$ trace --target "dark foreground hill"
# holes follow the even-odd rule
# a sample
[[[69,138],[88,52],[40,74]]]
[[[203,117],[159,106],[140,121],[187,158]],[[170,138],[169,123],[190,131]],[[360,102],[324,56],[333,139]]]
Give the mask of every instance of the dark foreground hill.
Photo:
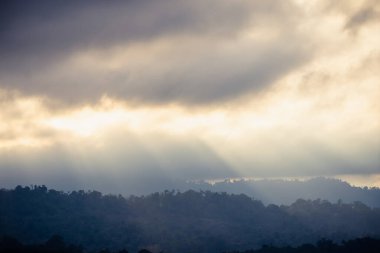
[[[380,239],[366,237],[364,238],[359,238],[352,240],[344,241],[338,244],[331,241],[322,239],[315,244],[304,244],[299,246],[293,247],[290,246],[280,247],[264,245],[260,249],[254,250],[226,252],[224,253],[359,253],[380,253]],[[66,244],[61,236],[55,235],[43,243],[25,245],[14,238],[7,236],[0,237],[0,253],[83,253],[85,252],[82,247],[78,245]],[[125,249],[115,251],[111,251],[107,249],[102,249],[91,253],[133,253]],[[141,249],[136,253],[154,253],[147,249]],[[163,251],[159,251],[160,253],[164,253]],[[182,251],[186,253],[190,251]]]
[[[322,238],[338,241],[367,236],[376,238],[380,237],[380,209],[373,209],[359,202],[348,204],[338,203],[334,204],[321,200],[299,200],[289,206],[263,205],[260,201],[252,199],[244,195],[232,195],[224,193],[187,191],[182,193],[170,191],[138,197],[132,196],[126,199],[121,196],[105,196],[95,191],[88,192],[78,191],[67,193],[50,190],[43,186],[31,187],[17,187],[13,190],[0,190],[0,235],[9,235],[25,243],[43,243],[53,234],[59,234],[70,244],[82,245],[86,250],[98,250],[104,248],[115,250],[126,248],[132,252],[142,248],[148,248],[154,251],[177,252],[218,252],[238,250],[256,249],[265,244],[278,246],[299,245],[306,243],[314,243]]]

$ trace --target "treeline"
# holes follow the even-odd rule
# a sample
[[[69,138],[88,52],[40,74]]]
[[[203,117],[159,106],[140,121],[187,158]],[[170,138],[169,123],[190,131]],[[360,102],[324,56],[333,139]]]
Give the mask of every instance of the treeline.
[[[239,251],[227,252],[230,253],[360,253],[376,253],[380,252],[380,240],[372,238],[366,237],[347,241],[343,241],[341,244],[337,244],[330,240],[320,240],[316,245],[310,244],[304,244],[300,246],[296,247],[287,246],[287,247],[264,246],[260,249],[256,250]]]
[[[54,235],[44,243],[36,244],[24,244],[19,241],[15,238],[7,236],[3,236],[0,239],[0,253],[83,253],[85,252],[81,246],[70,244],[66,244],[61,236],[57,235]],[[91,253],[130,253],[125,249],[123,249],[118,251],[112,252],[107,249],[103,249],[96,252]],[[142,249],[137,252],[140,253],[151,253],[150,250]]]
[[[132,196],[128,198],[112,195],[104,195],[95,191],[82,191],[64,192],[48,189],[44,186],[26,187],[19,186],[12,190],[0,190],[0,235],[9,235],[27,244],[34,244],[46,241],[53,234],[59,234],[68,242],[75,245],[82,245],[87,251],[98,251],[105,248],[115,251],[125,248],[134,253],[143,248],[152,249],[156,252],[222,252],[236,250],[257,249],[266,244],[280,247],[288,245],[293,246],[316,242],[323,237],[336,242],[367,236],[376,238],[380,237],[380,209],[368,207],[360,202],[356,202],[349,204],[340,202],[332,203],[322,200],[299,200],[288,206],[264,205],[259,201],[242,194],[238,195],[205,191],[188,191],[184,192],[168,191],[142,196]]]
[[[318,177],[307,180],[290,180],[273,179],[251,180],[236,180],[232,181],[228,180],[223,181],[212,184],[205,182],[189,182],[184,185],[191,189],[196,189],[209,190],[215,192],[225,192],[238,194],[243,193],[250,196],[254,196],[265,203],[273,203],[279,205],[291,205],[297,198],[310,199],[315,199],[319,198],[328,200],[331,202],[336,202],[339,200],[349,203],[358,200],[371,207],[380,207],[380,188],[372,187],[356,187],[338,179]]]
[[[321,240],[315,244],[306,244],[296,247],[286,246],[288,247],[278,247],[263,245],[260,249],[256,250],[237,251],[225,252],[226,253],[328,253],[358,253],[356,252],[365,253],[376,253],[380,252],[380,240],[372,238],[366,237],[347,241],[343,241],[340,245],[330,240]],[[64,242],[62,237],[55,235],[44,243],[38,244],[31,244],[27,245],[23,244],[16,239],[8,236],[3,236],[0,240],[0,253],[83,253],[85,252],[81,246],[73,245],[72,244],[68,245]],[[125,248],[117,251],[111,251],[107,249],[102,249],[94,253],[130,253]],[[137,253],[153,253],[146,249],[140,249]],[[161,251],[160,253],[165,253]]]
[[[73,245],[72,244],[68,245],[63,241],[62,237],[58,236],[59,235],[54,235],[48,240],[44,243],[38,244],[24,244],[19,241],[15,238],[7,236],[2,236],[0,239],[0,253],[82,253],[84,252],[81,246]]]

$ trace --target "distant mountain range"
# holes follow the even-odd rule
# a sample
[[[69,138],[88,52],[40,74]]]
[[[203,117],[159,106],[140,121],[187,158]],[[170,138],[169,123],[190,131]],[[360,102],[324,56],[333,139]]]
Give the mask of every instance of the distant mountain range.
[[[224,192],[238,194],[242,193],[254,198],[260,200],[265,204],[288,205],[300,198],[313,200],[318,199],[327,200],[333,203],[340,201],[347,203],[351,203],[359,201],[371,207],[380,207],[380,188],[356,187],[352,186],[343,180],[322,177],[318,177],[307,180],[272,180],[268,179],[256,180],[226,180],[213,184],[205,182],[190,182],[182,189],[207,190],[215,192]]]

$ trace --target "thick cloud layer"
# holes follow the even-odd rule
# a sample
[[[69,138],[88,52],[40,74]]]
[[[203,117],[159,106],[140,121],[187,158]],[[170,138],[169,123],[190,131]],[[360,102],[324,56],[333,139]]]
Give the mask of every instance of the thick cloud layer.
[[[0,85],[8,89],[16,89],[25,94],[44,96],[68,103],[94,102],[106,94],[110,96],[129,101],[141,101],[149,103],[167,103],[204,104],[233,99],[248,92],[261,90],[283,75],[309,58],[311,52],[307,52],[306,41],[298,31],[296,23],[297,7],[289,2],[267,1],[166,1],[116,1],[109,3],[102,1],[41,1],[35,2],[3,1],[1,10],[0,55],[2,59],[0,66]]]

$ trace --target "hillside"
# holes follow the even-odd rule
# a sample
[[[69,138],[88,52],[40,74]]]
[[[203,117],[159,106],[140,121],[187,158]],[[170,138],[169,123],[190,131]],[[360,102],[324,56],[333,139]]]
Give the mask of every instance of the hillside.
[[[350,203],[359,200],[365,204],[372,207],[380,207],[380,188],[356,187],[351,185],[344,181],[331,178],[317,177],[306,180],[293,180],[271,179],[249,180],[225,180],[212,184],[205,182],[197,182],[199,183],[189,182],[186,189],[197,189],[208,190],[216,192],[225,192],[238,194],[242,193],[259,199],[266,204],[289,205],[299,198],[308,199],[324,199],[334,203],[339,201]]]
[[[338,241],[366,236],[380,237],[380,209],[370,208],[359,202],[350,204],[338,203],[334,204],[321,200],[298,200],[289,206],[264,205],[259,201],[242,194],[238,195],[205,191],[192,191],[180,192],[168,191],[142,196],[125,198],[121,196],[105,195],[95,191],[75,191],[68,193],[50,190],[43,186],[37,186],[32,188],[19,186],[12,190],[0,190],[0,235],[8,235],[16,238],[24,243],[41,243],[55,234],[59,234],[69,243],[81,245],[88,250],[98,250],[104,248],[115,250],[125,248],[132,251],[142,248],[161,250],[168,252],[217,252],[239,250],[256,249],[264,245],[284,246],[289,244],[294,246],[306,243],[314,243],[322,238]]]

